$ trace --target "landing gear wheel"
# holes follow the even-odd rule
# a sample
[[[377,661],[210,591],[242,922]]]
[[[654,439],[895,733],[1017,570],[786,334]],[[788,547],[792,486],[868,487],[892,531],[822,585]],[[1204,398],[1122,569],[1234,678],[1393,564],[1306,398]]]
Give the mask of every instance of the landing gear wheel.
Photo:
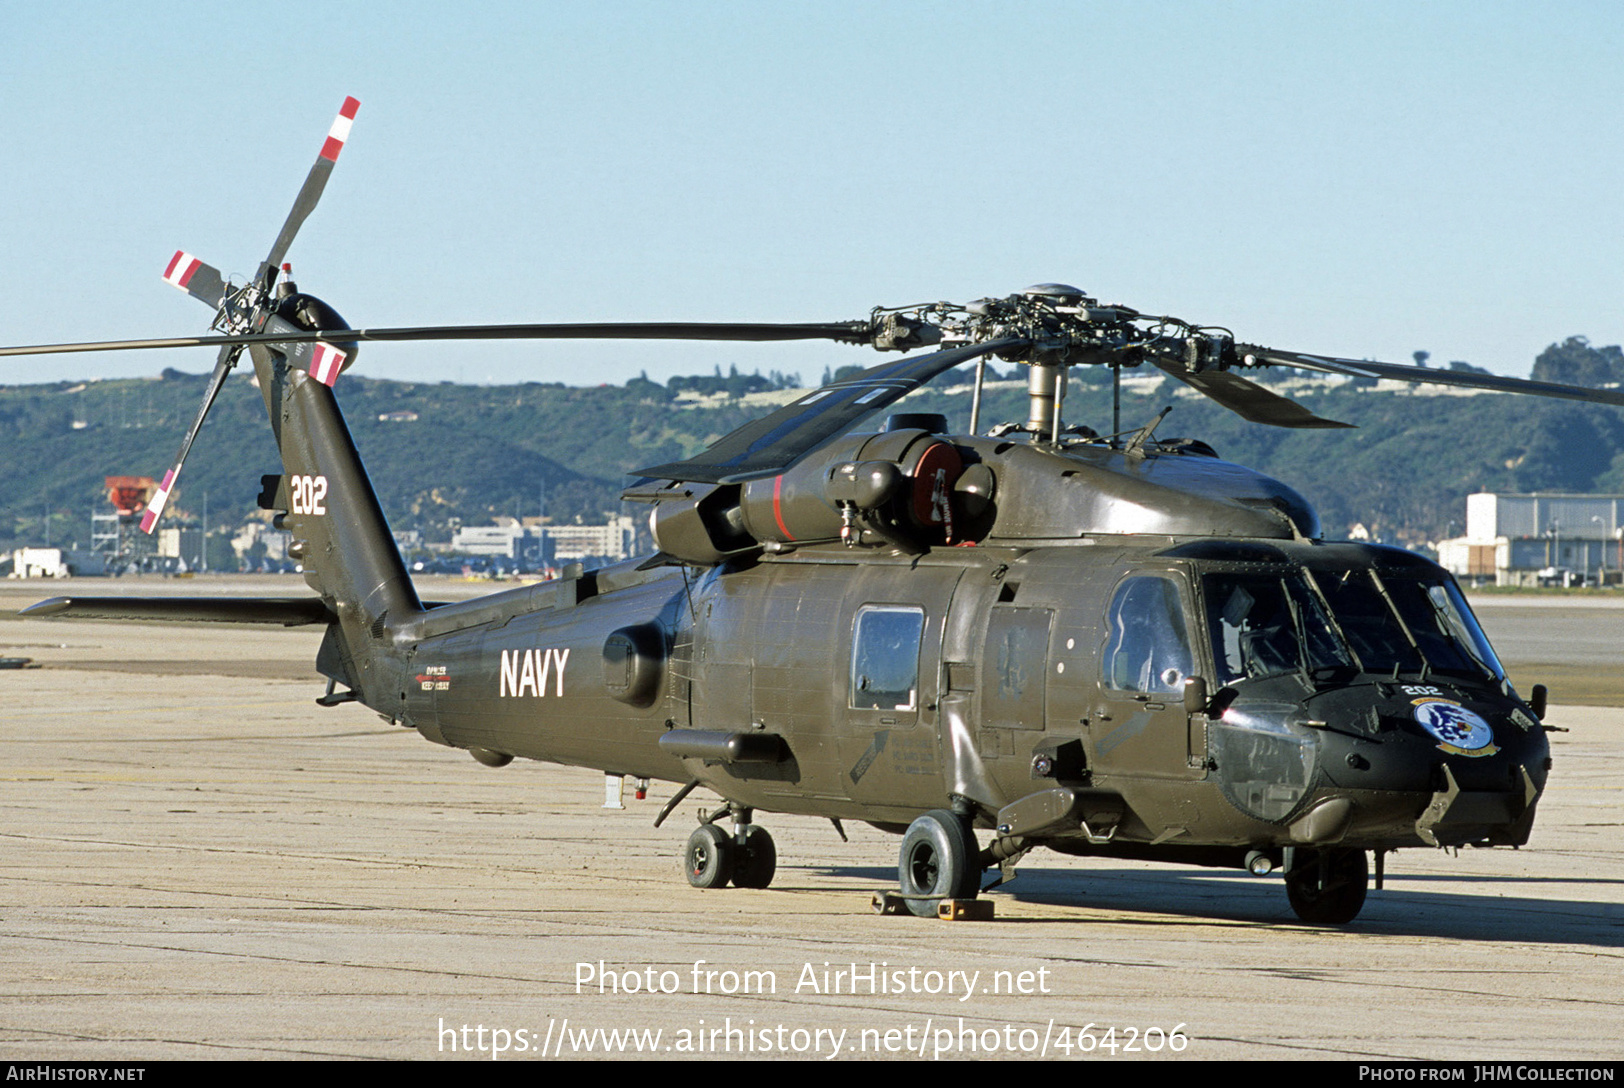
[[[696,888],[724,888],[734,873],[737,855],[734,842],[725,832],[711,824],[703,824],[695,829],[690,836],[684,849],[683,862],[684,873],[689,883]]]
[[[1366,898],[1369,873],[1367,854],[1362,850],[1339,848],[1320,850],[1296,850],[1296,864],[1285,875],[1288,899],[1295,913],[1304,922],[1321,925],[1341,925],[1352,921],[1360,912]]]
[[[732,880],[734,886],[740,888],[767,888],[770,884],[776,872],[776,849],[774,841],[765,828],[752,824],[747,828],[744,848],[739,851],[737,841],[733,843],[736,855]]]
[[[899,888],[904,897],[926,897],[904,899],[910,912],[921,917],[935,917],[938,899],[973,899],[979,894],[979,849],[967,821],[947,810],[933,810],[913,821],[903,838],[899,860]]]

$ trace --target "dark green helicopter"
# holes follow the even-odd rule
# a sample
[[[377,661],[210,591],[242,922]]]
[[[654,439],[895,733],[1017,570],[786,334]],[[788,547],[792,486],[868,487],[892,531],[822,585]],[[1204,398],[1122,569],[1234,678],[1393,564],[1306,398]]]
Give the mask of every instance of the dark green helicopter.
[[[688,838],[683,869],[695,887],[767,887],[777,864],[772,837],[752,819],[757,809],[863,821],[901,835],[898,900],[919,915],[978,895],[985,869],[1009,873],[1028,849],[1284,872],[1289,902],[1303,921],[1340,925],[1359,914],[1369,880],[1368,859],[1399,847],[1524,844],[1550,767],[1541,687],[1525,702],[1512,687],[1453,579],[1433,563],[1397,548],[1325,541],[1313,506],[1281,482],[1219,459],[1200,441],[1155,439],[1155,424],[1102,436],[1061,421],[1069,369],[1153,365],[1254,422],[1291,427],[1339,427],[1240,374],[1270,365],[1624,404],[1624,393],[1324,357],[1236,344],[1228,331],[1096,302],[1074,287],[1047,283],[1002,299],[875,310],[866,320],[829,324],[584,324],[355,329],[286,278],[283,256],[322,192],[357,109],[348,98],[271,251],[250,282],[236,286],[193,256],[177,252],[164,277],[215,310],[212,336],[4,349],[3,354],[211,345],[220,351],[204,401],[143,523],[152,530],[220,385],[247,348],[285,467],[262,481],[260,502],[290,534],[313,595],[279,599],[53,598],[28,615],[324,625],[316,666],[330,680],[322,707],[357,700],[389,719],[495,767],[520,757],[594,768],[614,776],[681,784],[659,819],[699,785],[723,798]],[[827,339],[913,353],[809,393],[688,460],[646,468],[623,497],[651,506],[655,555],[469,601],[441,605],[419,601],[331,390],[362,342],[485,338]],[[968,435],[950,435],[941,416],[893,414],[877,433],[852,429],[939,374],[973,362],[978,373]],[[983,430],[979,396],[988,357],[1029,367],[1029,419]]]

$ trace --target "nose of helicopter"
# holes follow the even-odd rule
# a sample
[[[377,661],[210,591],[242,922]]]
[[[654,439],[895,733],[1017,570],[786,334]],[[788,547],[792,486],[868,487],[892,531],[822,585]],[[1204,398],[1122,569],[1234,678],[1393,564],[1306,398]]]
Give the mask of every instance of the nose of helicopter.
[[[1211,731],[1217,773],[1230,799],[1259,817],[1284,825],[1290,842],[1380,848],[1421,845],[1520,844],[1525,842],[1550,763],[1548,743],[1540,724],[1513,698],[1465,698],[1462,692],[1385,690],[1364,688],[1321,694],[1307,707],[1231,707]]]

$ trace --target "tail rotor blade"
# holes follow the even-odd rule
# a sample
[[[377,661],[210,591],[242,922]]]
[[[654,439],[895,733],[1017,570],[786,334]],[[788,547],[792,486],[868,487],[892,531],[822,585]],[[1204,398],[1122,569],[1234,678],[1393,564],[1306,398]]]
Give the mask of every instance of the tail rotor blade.
[[[177,250],[163,273],[164,280],[217,310],[225,296],[226,284],[218,270],[185,251]]]
[[[277,238],[259,271],[262,281],[267,274],[273,275],[280,265],[300,227],[318,202],[340,152],[348,138],[360,102],[353,97],[346,97],[340,110]]]
[[[208,413],[216,399],[241,349],[239,345],[225,345],[221,349],[204,398],[193,423],[186,434],[173,467],[166,473],[161,484],[142,517],[141,528],[144,533],[152,534],[173,489],[179,474]]]
[[[178,471],[177,467],[166,472],[161,485],[148,504],[141,521],[141,531],[151,535],[167,501]]]
[[[254,313],[235,314],[226,324],[236,331],[260,327],[264,321],[262,309],[283,259],[303,223],[316,206],[349,133],[360,103],[353,97],[346,97],[279,233],[257,275],[258,291],[250,294]],[[243,347],[242,341],[223,341],[201,405],[183,441],[172,469],[168,471],[142,518],[141,529],[152,534],[174,487],[195,439]],[[166,281],[220,310],[226,299],[226,285],[217,271],[186,252],[178,250],[163,274]],[[319,379],[331,386],[346,356],[339,350],[323,344],[316,349],[324,367]],[[226,315],[218,314],[217,325]],[[197,338],[205,342],[219,338]]]

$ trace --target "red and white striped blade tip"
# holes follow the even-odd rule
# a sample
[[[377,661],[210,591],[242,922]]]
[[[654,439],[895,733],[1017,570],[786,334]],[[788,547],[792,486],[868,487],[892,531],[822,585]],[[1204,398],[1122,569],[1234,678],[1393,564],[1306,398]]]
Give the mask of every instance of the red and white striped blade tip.
[[[202,262],[194,256],[178,249],[162,274],[165,281],[180,289],[185,290],[194,274],[202,266]]]
[[[331,345],[318,341],[315,345],[310,371],[312,377],[330,387],[334,385],[342,369],[343,364],[347,357],[346,353]]]
[[[336,162],[339,154],[348,138],[354,118],[359,106],[358,100],[347,96],[330,130],[320,153],[320,157]]]
[[[172,469],[167,472],[160,486],[149,503],[141,522],[141,529],[144,533],[151,534],[169,497],[176,471]]]

